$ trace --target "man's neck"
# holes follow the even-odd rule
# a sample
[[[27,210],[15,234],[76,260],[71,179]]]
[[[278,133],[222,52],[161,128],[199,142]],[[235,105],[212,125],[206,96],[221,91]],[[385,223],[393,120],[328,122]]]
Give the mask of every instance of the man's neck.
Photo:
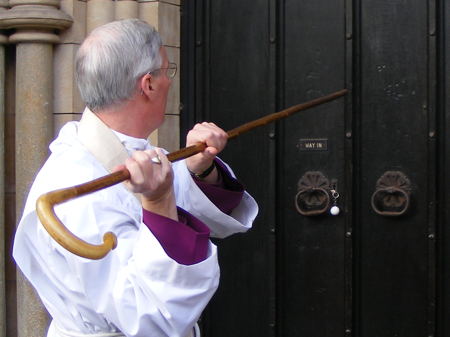
[[[146,139],[152,131],[149,126],[144,124],[139,111],[137,104],[130,104],[130,102],[125,102],[118,107],[102,109],[94,113],[111,129],[126,135],[133,137]]]

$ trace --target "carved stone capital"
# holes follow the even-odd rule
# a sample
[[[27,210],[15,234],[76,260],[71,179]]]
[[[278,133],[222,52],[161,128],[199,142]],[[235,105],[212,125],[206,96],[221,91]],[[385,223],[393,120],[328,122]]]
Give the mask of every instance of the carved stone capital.
[[[58,9],[61,0],[10,0],[9,4],[12,8],[8,10],[0,10],[0,29],[15,29],[16,31],[10,37],[9,41],[14,43],[23,42],[32,42],[55,43],[59,42],[59,37],[53,32],[56,30],[62,30],[66,29],[72,25],[73,21],[71,16]]]
[[[0,14],[3,13],[5,13],[8,9],[8,4],[7,0],[0,0]],[[1,30],[0,31],[0,44],[6,44],[8,41],[8,37],[6,32]]]
[[[52,6],[56,8],[59,8],[60,4],[60,0],[9,0],[9,7],[14,7],[22,5],[33,5],[48,6]]]
[[[53,6],[43,5],[33,5],[27,4],[25,5],[18,5],[7,11],[0,12],[0,29],[40,29],[49,30],[54,29],[61,30],[70,27],[74,20],[67,14],[59,10]]]
[[[55,44],[60,41],[59,36],[53,33],[44,31],[26,30],[19,30],[13,34],[9,38],[9,43],[24,43],[28,42],[39,43],[48,43]]]

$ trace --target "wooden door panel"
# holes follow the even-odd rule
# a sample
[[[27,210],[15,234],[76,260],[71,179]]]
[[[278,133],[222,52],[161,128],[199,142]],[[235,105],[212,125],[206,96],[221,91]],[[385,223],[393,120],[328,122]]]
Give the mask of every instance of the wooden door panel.
[[[439,41],[439,61],[438,88],[439,110],[440,114],[438,118],[441,144],[442,156],[440,159],[438,191],[442,208],[442,213],[438,220],[440,237],[438,251],[439,267],[438,294],[440,295],[437,299],[438,315],[437,324],[439,336],[450,336],[450,321],[448,318],[450,314],[450,293],[449,289],[450,279],[450,247],[448,243],[450,242],[450,229],[448,225],[450,221],[450,199],[448,191],[450,190],[449,168],[450,148],[450,135],[448,131],[448,127],[450,123],[450,34],[441,34]],[[450,31],[450,1],[442,1],[438,9],[440,10],[438,32],[448,32]]]
[[[260,129],[230,141],[230,145],[220,156],[233,167],[234,171],[250,193],[258,199],[258,203],[266,205],[260,212],[252,230],[247,234],[214,241],[219,247],[219,261],[221,265],[221,285],[204,315],[203,333],[207,336],[273,336],[274,320],[275,277],[274,262],[275,258],[274,243],[275,187],[273,178],[260,173],[273,171],[274,161],[270,160],[274,149],[274,141],[269,127]],[[196,76],[197,95],[201,97],[192,108],[197,114],[197,120],[209,120],[228,130],[272,112],[274,107],[274,84],[271,79],[274,75],[270,37],[270,32],[267,27],[270,10],[269,0],[245,2],[233,0],[231,1],[204,1],[196,5],[201,7],[198,14],[203,23],[196,31],[196,55],[203,62],[197,67]]]
[[[359,236],[357,259],[358,276],[360,330],[362,336],[422,336],[428,333],[428,300],[430,288],[428,271],[429,233],[428,203],[430,199],[428,192],[428,179],[433,172],[433,163],[430,159],[429,134],[429,118],[434,114],[428,110],[428,65],[427,4],[423,1],[418,0],[408,2],[390,1],[378,2],[362,1],[360,26],[361,70],[359,77],[361,86],[360,127],[360,199],[358,224],[354,226]],[[397,217],[380,216],[371,208],[371,200],[377,180],[387,171],[402,171],[411,181],[412,187],[410,208],[405,215]]]
[[[332,336],[343,335],[345,331],[345,284],[346,280],[345,259],[345,211],[335,218],[327,212],[321,215],[308,217],[298,213],[293,205],[297,190],[297,182],[307,171],[320,171],[330,180],[335,180],[342,198],[338,199],[340,208],[344,209],[343,201],[345,194],[345,163],[343,159],[345,155],[345,99],[341,99],[310,110],[282,122],[279,147],[281,160],[279,168],[279,197],[282,201],[280,211],[280,235],[277,242],[283,258],[279,260],[282,272],[279,278],[280,291],[279,306],[280,336]],[[283,59],[283,71],[282,75],[283,100],[287,106],[322,96],[345,87],[345,66],[346,61],[345,38],[345,16],[334,13],[345,13],[343,1],[286,1],[284,19],[285,34],[283,47],[280,52]],[[326,150],[303,150],[299,144],[303,141],[314,141],[322,139],[326,144]],[[325,324],[317,324],[318,320]]]

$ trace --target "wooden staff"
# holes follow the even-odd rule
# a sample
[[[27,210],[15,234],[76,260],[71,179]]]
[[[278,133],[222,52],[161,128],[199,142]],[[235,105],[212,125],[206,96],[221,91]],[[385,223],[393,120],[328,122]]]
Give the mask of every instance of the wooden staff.
[[[45,228],[52,237],[63,247],[73,253],[79,256],[91,259],[101,259],[111,250],[117,246],[117,238],[113,233],[107,232],[103,237],[103,243],[98,245],[90,244],[80,239],[71,233],[62,223],[56,215],[54,210],[54,206],[74,198],[82,196],[116,184],[124,181],[130,179],[130,172],[126,169],[121,170],[86,183],[70,187],[49,192],[40,196],[37,201],[36,205],[38,217]],[[276,113],[271,114],[261,118],[242,125],[227,132],[228,139],[232,139],[250,130],[289,116],[295,113],[333,100],[345,95],[348,91],[347,88],[334,93],[300,104],[291,107]],[[199,143],[171,153],[167,155],[169,161],[174,162],[192,156],[205,150],[207,144]]]

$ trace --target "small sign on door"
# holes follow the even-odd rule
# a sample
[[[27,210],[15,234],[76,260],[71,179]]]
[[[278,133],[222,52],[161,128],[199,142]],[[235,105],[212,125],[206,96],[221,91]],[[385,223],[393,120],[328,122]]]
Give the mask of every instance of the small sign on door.
[[[327,151],[328,147],[328,139],[320,138],[322,139],[300,139],[297,145],[297,148],[301,151]]]

